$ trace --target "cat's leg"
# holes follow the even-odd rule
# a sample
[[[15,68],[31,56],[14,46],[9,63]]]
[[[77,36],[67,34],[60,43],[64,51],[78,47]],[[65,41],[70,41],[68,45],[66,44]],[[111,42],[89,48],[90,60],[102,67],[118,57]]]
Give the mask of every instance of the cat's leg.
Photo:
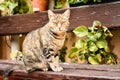
[[[27,73],[33,72],[34,71],[38,69],[45,71],[48,71],[48,66],[39,62],[25,62],[28,64],[25,64],[25,69]]]
[[[64,70],[62,69],[64,68],[60,66],[59,61],[59,56],[54,57],[54,60],[55,58],[54,62],[57,67],[57,70],[60,71]]]
[[[54,53],[55,55],[54,50],[45,48],[43,52],[45,57],[46,57],[46,59],[50,67],[53,71],[62,71],[63,69],[59,64],[59,56],[57,54],[55,57]]]
[[[48,61],[48,63],[50,67],[53,71],[62,71],[63,69],[59,64],[59,57],[58,56],[54,57],[55,56],[51,56],[51,60]]]
[[[29,60],[30,59],[24,59],[23,57],[24,66],[25,64],[24,68],[26,73],[30,73],[36,70],[36,68],[32,65],[36,64],[34,62]]]
[[[40,69],[44,71],[47,71],[48,70],[48,66],[46,61],[43,59],[43,55],[36,55],[34,50],[34,52],[32,51],[28,51],[26,52],[28,53],[24,54],[23,59],[25,65],[25,69],[27,73],[35,71],[36,69]]]
[[[37,68],[42,69],[44,71],[48,71],[48,64],[46,60],[44,55],[43,54],[43,50],[41,49],[35,49],[34,52],[35,58],[36,58],[38,62],[35,63],[37,64],[35,64]]]

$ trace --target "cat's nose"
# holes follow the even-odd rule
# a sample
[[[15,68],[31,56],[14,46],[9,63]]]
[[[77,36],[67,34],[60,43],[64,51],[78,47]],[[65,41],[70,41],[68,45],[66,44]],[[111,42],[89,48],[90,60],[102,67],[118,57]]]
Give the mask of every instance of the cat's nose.
[[[58,24],[59,31],[60,30],[62,30],[62,28],[61,24]]]
[[[62,30],[59,26],[59,31],[61,31]]]

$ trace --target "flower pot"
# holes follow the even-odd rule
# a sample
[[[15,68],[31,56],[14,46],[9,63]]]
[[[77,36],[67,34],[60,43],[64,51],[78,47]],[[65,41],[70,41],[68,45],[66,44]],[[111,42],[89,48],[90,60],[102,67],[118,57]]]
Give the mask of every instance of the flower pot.
[[[47,10],[48,5],[49,1],[50,0],[32,0],[33,11],[42,11]]]

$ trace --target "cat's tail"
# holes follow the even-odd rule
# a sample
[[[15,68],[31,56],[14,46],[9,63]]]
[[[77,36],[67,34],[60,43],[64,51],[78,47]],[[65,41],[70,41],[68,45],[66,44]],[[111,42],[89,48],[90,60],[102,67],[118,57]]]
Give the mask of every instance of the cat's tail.
[[[8,67],[4,70],[2,74],[3,74],[3,80],[10,80],[8,78],[11,74],[13,72],[16,70],[20,70],[26,73],[25,66],[23,65],[18,65],[20,64],[16,65],[12,64],[13,65],[9,65],[9,67]]]

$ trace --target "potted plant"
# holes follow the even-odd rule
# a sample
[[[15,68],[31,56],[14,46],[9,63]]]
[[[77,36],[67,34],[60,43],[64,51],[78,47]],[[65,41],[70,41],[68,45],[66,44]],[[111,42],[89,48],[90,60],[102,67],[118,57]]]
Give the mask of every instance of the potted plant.
[[[75,43],[74,47],[71,48],[69,56],[72,60],[73,59],[74,62],[82,61],[83,63],[87,63],[85,62],[92,64],[104,64],[102,63],[109,64],[115,64],[117,63],[116,56],[113,55],[115,54],[112,54],[109,50],[108,44],[107,37],[111,37],[113,36],[110,31],[109,31],[107,27],[103,26],[99,21],[94,21],[92,27],[87,27],[83,25],[78,27],[73,30],[74,33],[79,37],[81,38]]]
[[[42,11],[47,10],[48,5],[49,1],[50,0],[32,0],[33,10],[36,11]]]
[[[0,3],[0,13],[1,11],[0,15],[3,16],[8,16],[16,14],[21,14],[29,12],[34,12],[32,10],[32,6],[29,4],[28,3],[29,0],[25,1],[27,0],[6,0]],[[30,2],[29,1],[29,3],[30,3]]]

